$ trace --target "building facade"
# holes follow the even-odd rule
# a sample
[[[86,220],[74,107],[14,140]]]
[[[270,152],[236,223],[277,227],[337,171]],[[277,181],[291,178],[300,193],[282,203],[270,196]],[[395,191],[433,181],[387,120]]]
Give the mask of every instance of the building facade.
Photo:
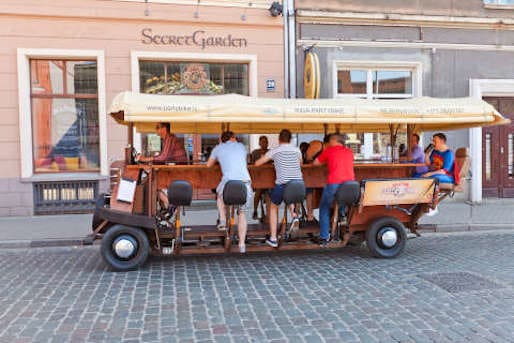
[[[321,70],[320,97],[405,98],[417,96],[450,97],[473,96],[490,101],[504,116],[514,117],[514,66],[509,62],[514,56],[514,6],[512,0],[422,0],[410,3],[398,0],[341,1],[284,0],[284,17],[270,15],[270,0],[151,0],[56,0],[46,4],[33,0],[0,3],[1,47],[0,126],[2,168],[0,172],[0,217],[85,211],[90,207],[95,196],[108,188],[111,162],[122,159],[128,132],[107,115],[107,108],[116,93],[127,90],[157,94],[219,94],[231,92],[262,97],[304,97],[304,59],[308,50],[318,54]],[[478,202],[485,196],[514,197],[514,131],[512,127],[449,131],[449,145],[453,148],[469,146],[473,163],[468,191],[462,198]],[[383,156],[388,137],[377,134],[350,135],[350,142],[360,158]],[[180,135],[192,160],[202,160],[217,141],[216,136]],[[160,141],[155,134],[135,134],[136,149],[149,154],[159,149]],[[242,136],[250,146],[255,145],[255,137]],[[430,134],[425,133],[425,145]]]
[[[0,216],[18,216],[55,213],[73,213],[87,210],[98,194],[108,188],[111,162],[122,159],[127,140],[127,130],[113,121],[107,114],[108,105],[117,93],[126,90],[157,94],[221,94],[230,92],[261,97],[283,97],[284,78],[283,43],[283,19],[269,14],[270,1],[261,0],[252,2],[217,0],[207,1],[185,0],[181,1],[163,0],[149,1],[85,0],[44,2],[33,0],[0,3],[0,34],[3,43],[0,52],[3,62],[0,68],[2,83],[0,90],[0,131],[2,167],[0,173]],[[201,160],[217,140],[217,136],[181,135],[191,160]],[[149,154],[160,148],[160,141],[155,134],[136,135],[136,149]]]
[[[303,76],[304,60],[307,51],[315,51],[320,60],[321,76],[321,98],[339,97],[386,98],[406,98],[418,96],[447,97],[461,97],[470,96],[482,98],[494,105],[504,116],[514,119],[514,66],[510,61],[514,60],[514,2],[507,0],[473,0],[463,1],[423,0],[414,2],[375,0],[360,2],[346,0],[328,1],[296,0],[296,55],[297,63],[296,84],[298,96],[303,97]],[[450,148],[469,147],[472,159],[471,178],[464,199],[480,202],[484,196],[514,197],[514,177],[513,173],[514,151],[513,126],[464,130],[448,132]],[[357,153],[366,158],[381,154],[387,142],[387,137],[375,134],[352,135],[359,144]],[[429,143],[431,133],[425,133],[425,144]]]

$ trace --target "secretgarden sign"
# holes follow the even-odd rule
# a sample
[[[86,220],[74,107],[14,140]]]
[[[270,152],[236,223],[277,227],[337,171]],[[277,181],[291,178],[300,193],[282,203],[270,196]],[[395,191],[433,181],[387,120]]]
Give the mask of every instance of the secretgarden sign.
[[[229,34],[222,36],[216,36],[207,34],[204,30],[199,30],[195,31],[190,35],[157,34],[153,32],[151,28],[144,28],[141,32],[141,43],[149,45],[160,45],[183,46],[199,46],[202,50],[211,47],[234,48],[243,48],[247,47],[247,40],[244,38],[237,38]]]

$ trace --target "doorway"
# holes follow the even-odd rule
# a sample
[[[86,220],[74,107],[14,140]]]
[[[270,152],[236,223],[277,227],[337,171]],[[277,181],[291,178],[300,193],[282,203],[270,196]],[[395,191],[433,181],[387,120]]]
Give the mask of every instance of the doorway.
[[[514,124],[490,127],[484,127],[482,131],[482,192],[485,197],[491,197],[510,198],[514,197]],[[514,98],[510,97],[484,97],[483,99],[492,105],[505,117],[514,120]]]

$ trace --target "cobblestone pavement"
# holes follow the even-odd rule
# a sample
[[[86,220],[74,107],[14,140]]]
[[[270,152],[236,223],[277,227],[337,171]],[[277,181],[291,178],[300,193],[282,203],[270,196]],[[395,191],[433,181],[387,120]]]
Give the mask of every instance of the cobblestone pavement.
[[[11,249],[0,250],[0,342],[56,341],[157,342],[191,341],[218,342],[258,342],[263,341],[326,342],[514,342],[514,234],[503,231],[490,231],[481,233],[431,234],[409,241],[405,253],[399,258],[388,260],[371,258],[364,247],[335,251],[265,255],[168,258],[152,258],[140,271],[117,273],[108,271],[101,260],[98,247]]]

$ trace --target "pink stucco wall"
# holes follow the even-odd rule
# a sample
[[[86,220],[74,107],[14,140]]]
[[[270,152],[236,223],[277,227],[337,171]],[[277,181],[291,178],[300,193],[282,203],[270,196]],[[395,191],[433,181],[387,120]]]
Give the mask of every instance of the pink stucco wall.
[[[282,17],[272,18],[265,9],[215,7],[199,6],[199,19],[193,16],[196,6],[161,4],[149,4],[149,17],[144,14],[145,7],[143,3],[91,0],[57,0],[49,1],[27,0],[0,2],[0,72],[0,159],[2,163],[0,170],[0,216],[13,215],[30,215],[32,211],[31,183],[20,181],[21,171],[19,125],[17,48],[103,50],[105,55],[106,98],[107,107],[117,92],[131,89],[131,51],[174,52],[211,54],[240,54],[257,56],[258,96],[283,97],[283,44]],[[198,46],[147,45],[142,42],[141,32],[142,28],[151,28],[154,33],[189,35],[200,29],[211,35],[222,36],[230,34],[247,40],[247,47],[210,47],[203,49]],[[107,136],[108,148],[108,158],[113,159],[123,156],[122,150],[126,143],[126,129],[108,118]],[[265,80],[270,77],[276,80],[276,92],[266,93]],[[243,13],[247,16],[245,21],[240,19]]]

